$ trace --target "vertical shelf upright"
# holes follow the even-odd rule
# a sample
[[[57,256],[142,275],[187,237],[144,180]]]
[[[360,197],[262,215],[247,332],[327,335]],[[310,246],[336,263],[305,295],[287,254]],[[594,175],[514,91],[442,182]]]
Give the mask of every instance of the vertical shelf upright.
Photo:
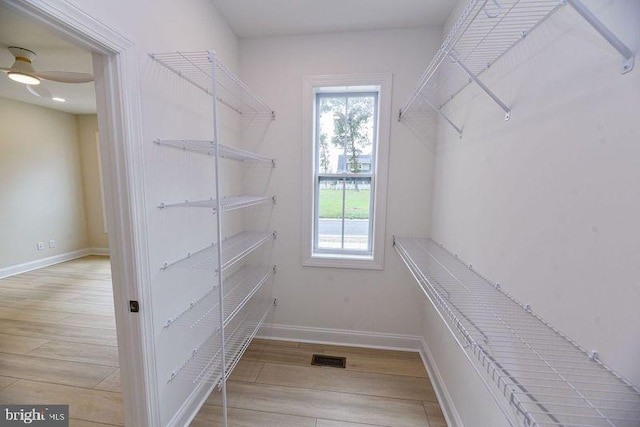
[[[186,302],[177,297],[168,303],[171,307],[162,321],[163,327],[159,334],[169,336],[164,342],[171,342],[172,337],[179,337],[182,344],[176,346],[172,360],[158,365],[163,367],[173,362],[173,367],[167,372],[158,371],[159,382],[165,379],[168,391],[160,396],[161,404],[164,396],[172,396],[171,387],[180,383],[187,384],[179,398],[186,400],[180,408],[191,408],[191,414],[183,414],[182,420],[191,419],[209,395],[217,386],[221,394],[223,426],[227,426],[226,381],[276,302],[269,285],[277,268],[265,261],[265,249],[276,237],[275,230],[245,230],[255,227],[255,221],[237,221],[238,215],[244,212],[275,204],[276,195],[256,194],[230,195],[223,185],[232,173],[225,177],[223,162],[230,161],[241,167],[263,167],[269,171],[275,167],[275,160],[229,144],[222,144],[220,134],[220,108],[227,108],[239,116],[240,127],[267,127],[275,117],[274,111],[262,101],[210,51],[150,54],[152,59],[210,96],[212,100],[212,140],[182,139],[157,139],[153,141],[157,146],[210,157],[215,174],[212,194],[206,194],[196,200],[162,200],[157,202],[156,209],[162,212],[181,209],[191,212],[206,209],[211,211],[214,217],[211,223],[215,230],[215,241],[203,247],[193,247],[184,256],[164,261],[158,268],[158,276],[174,278],[181,289],[197,284],[198,290],[189,293],[194,298]],[[241,139],[244,135],[233,135],[235,145]],[[226,222],[222,216],[231,212],[231,218]],[[178,422],[174,416],[168,424],[173,425]]]

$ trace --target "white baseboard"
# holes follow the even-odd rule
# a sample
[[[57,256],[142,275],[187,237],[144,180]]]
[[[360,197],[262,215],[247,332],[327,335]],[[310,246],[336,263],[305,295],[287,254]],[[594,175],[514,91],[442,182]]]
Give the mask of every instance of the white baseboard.
[[[87,250],[89,251],[88,255],[105,256],[109,256],[110,252],[109,248],[88,248]]]
[[[276,324],[264,324],[261,328],[257,336],[259,338],[278,340],[317,343],[373,348],[402,350],[411,351],[421,351],[422,347],[422,337],[417,336],[368,332],[362,331],[344,330],[308,327],[300,327]]]
[[[445,383],[425,340],[421,337],[421,348],[419,352],[433,386],[434,390],[447,423],[448,427],[464,427],[460,416],[446,387]]]
[[[109,255],[109,250],[105,248],[86,248],[57,255],[16,265],[2,268],[0,270],[0,279],[27,272],[49,266],[90,255]]]

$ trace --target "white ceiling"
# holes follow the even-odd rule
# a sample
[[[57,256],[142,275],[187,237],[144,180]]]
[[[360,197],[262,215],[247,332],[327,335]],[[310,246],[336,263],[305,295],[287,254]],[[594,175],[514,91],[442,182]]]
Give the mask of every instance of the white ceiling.
[[[39,71],[69,71],[93,73],[90,52],[81,49],[39,24],[8,8],[0,2],[0,67],[10,67],[14,61],[13,55],[7,50],[7,46],[16,46],[26,48],[37,53],[32,65]],[[93,83],[69,84],[46,81],[41,82],[53,95],[67,99],[65,103],[56,102],[50,99],[40,98],[28,92],[24,85],[11,81],[4,73],[0,72],[0,97],[8,98],[76,114],[96,113],[95,96],[95,87]]]
[[[262,37],[352,31],[409,28],[438,25],[442,25],[449,15],[456,1],[452,0],[211,0],[239,37]]]

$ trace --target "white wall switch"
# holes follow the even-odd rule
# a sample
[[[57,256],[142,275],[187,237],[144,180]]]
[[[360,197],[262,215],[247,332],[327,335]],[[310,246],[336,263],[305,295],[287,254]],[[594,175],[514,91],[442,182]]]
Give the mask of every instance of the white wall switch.
[[[38,242],[37,245],[37,250],[40,251],[44,250],[44,242]]]
[[[49,248],[55,248],[56,246],[56,241],[54,240],[49,240]]]

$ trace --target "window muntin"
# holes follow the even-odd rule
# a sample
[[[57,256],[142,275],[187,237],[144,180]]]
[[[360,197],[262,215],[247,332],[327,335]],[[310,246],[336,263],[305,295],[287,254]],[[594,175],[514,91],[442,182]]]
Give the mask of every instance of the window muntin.
[[[365,91],[352,87],[342,93],[334,88],[318,88],[315,93],[314,182],[314,214],[313,253],[318,255],[361,256],[373,258],[374,226],[374,208],[376,157],[378,135],[378,90],[372,91],[370,85]]]

